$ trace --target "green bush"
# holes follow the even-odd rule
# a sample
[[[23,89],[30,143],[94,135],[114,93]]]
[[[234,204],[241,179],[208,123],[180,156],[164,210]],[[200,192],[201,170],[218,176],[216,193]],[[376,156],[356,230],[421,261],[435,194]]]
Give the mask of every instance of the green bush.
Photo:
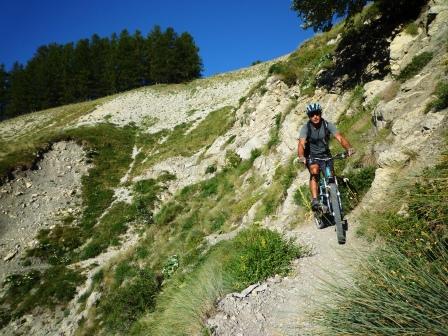
[[[304,185],[298,187],[293,196],[294,202],[296,205],[308,208],[310,208],[310,205],[311,193],[308,185]]]
[[[444,82],[439,82],[436,87],[434,94],[436,97],[436,99],[430,103],[428,105],[426,108],[426,112],[429,112],[430,110],[439,111],[444,109],[448,107],[448,83]]]
[[[341,199],[343,208],[346,214],[356,207],[361,200],[364,195],[370,188],[373,181],[375,177],[375,173],[376,167],[372,166],[368,166],[363,168],[357,169],[346,174],[343,179],[338,179],[339,183],[339,188],[341,195]]]
[[[407,34],[414,36],[418,35],[418,27],[416,23],[414,22],[410,22],[410,23],[406,25],[405,29],[404,29]]]
[[[301,248],[297,246],[290,240],[285,240],[283,236],[277,232],[262,228],[253,227],[239,233],[233,242],[235,254],[225,267],[226,273],[228,273],[233,280],[233,286],[236,290],[240,290],[256,282],[261,281],[272,275],[277,274],[285,275],[288,272],[291,260],[300,256],[304,252]]]
[[[24,274],[13,274],[7,277],[5,281],[6,289],[4,296],[0,299],[0,306],[9,306],[10,316],[17,318],[32,312],[35,308],[40,307],[53,309],[58,306],[63,307],[73,298],[76,292],[76,287],[84,281],[85,277],[78,272],[67,268],[61,265],[57,265],[50,268],[43,272],[34,270]]]
[[[151,311],[155,305],[155,298],[159,290],[159,286],[152,271],[145,269],[140,269],[136,276],[120,286],[113,287],[101,300],[98,308],[103,318],[105,328],[110,332],[117,333],[127,333],[131,325],[146,311]]]
[[[397,80],[404,82],[409,79],[413,77],[417,74],[431,61],[433,57],[433,53],[431,52],[424,52],[414,57],[410,63],[403,69],[397,77]]]
[[[326,305],[326,309],[314,318],[327,329],[322,334],[335,335],[448,335],[448,307],[447,294],[448,273],[445,268],[448,263],[448,254],[443,243],[439,242],[436,249],[438,254],[430,256],[436,259],[428,264],[427,258],[409,257],[391,246],[376,253],[366,260],[360,263],[360,269],[354,279],[348,284],[330,286],[331,294],[331,304]]]

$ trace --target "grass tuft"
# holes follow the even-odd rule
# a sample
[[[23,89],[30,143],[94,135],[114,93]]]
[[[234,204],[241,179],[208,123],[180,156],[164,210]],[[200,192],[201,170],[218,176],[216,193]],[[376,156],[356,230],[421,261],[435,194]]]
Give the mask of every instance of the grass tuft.
[[[431,52],[424,52],[414,57],[410,63],[403,69],[397,77],[397,78],[400,82],[404,82],[418,74],[432,59],[433,57],[433,53]]]

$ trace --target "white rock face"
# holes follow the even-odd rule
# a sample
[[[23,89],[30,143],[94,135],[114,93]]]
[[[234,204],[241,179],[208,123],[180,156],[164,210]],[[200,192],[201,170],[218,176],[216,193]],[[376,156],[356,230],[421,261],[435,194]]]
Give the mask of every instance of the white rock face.
[[[413,36],[404,32],[399,33],[392,41],[390,45],[390,59],[391,71],[393,75],[398,75],[402,69],[406,66],[407,63],[404,63],[404,57],[408,52],[411,44],[418,36]]]
[[[91,124],[107,121],[122,126],[133,122],[146,128],[148,133],[153,133],[166,128],[170,129],[184,122],[191,122],[205,117],[208,113],[226,106],[235,106],[241,97],[245,95],[251,87],[265,76],[265,72],[259,67],[255,66],[231,75],[216,76],[205,80],[197,80],[185,85],[155,86],[135,90],[118,96],[114,99],[98,107],[92,112],[79,120],[78,125]]]

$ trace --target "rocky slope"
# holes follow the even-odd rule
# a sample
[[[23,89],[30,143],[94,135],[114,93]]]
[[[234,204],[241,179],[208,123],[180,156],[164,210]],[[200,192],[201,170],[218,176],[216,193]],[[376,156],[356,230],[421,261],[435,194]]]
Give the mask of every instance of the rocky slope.
[[[239,293],[230,294],[218,301],[215,314],[206,322],[215,335],[291,335],[304,334],[312,329],[307,318],[316,300],[324,299],[320,291],[322,281],[331,281],[333,277],[349,276],[353,267],[350,256],[358,250],[366,250],[365,242],[356,238],[355,231],[364,211],[377,207],[385,199],[397,179],[404,178],[435,162],[443,144],[441,134],[446,131],[447,109],[434,113],[426,111],[427,104],[434,100],[433,93],[438,82],[447,80],[448,6],[445,1],[432,1],[415,23],[419,32],[414,36],[401,32],[391,40],[390,51],[392,75],[364,84],[361,102],[370,114],[351,126],[346,135],[350,139],[356,135],[355,143],[359,152],[359,161],[368,160],[376,165],[375,177],[369,190],[356,210],[349,215],[351,226],[346,247],[337,245],[333,227],[318,231],[304,208],[294,203],[294,195],[298,187],[307,184],[308,173],[300,170],[275,213],[261,219],[262,225],[278,230],[311,247],[311,255],[295,262],[292,274],[286,277],[275,277]],[[132,186],[137,182],[169,172],[177,178],[167,182],[167,188],[161,198],[167,202],[181,188],[214,176],[212,172],[207,172],[208,167],[215,166],[218,171],[226,164],[226,151],[236,152],[243,159],[250,158],[253,150],[267,147],[274,133],[279,137],[273,148],[255,159],[252,170],[235,194],[242,196],[254,171],[263,181],[255,192],[263,192],[272,185],[276,169],[285,164],[296,154],[296,131],[305,120],[303,109],[310,101],[319,101],[324,108],[325,118],[334,122],[355,115],[352,91],[337,95],[317,88],[313,97],[301,95],[299,83],[289,87],[276,76],[267,76],[268,63],[230,74],[193,82],[187,85],[160,87],[134,91],[113,97],[90,112],[76,117],[68,122],[70,128],[106,122],[121,126],[134,122],[145,133],[152,134],[185,123],[191,123],[190,131],[212,112],[227,106],[233,106],[235,122],[225,133],[217,136],[211,144],[189,156],[173,155],[134,173],[135,167],[143,167],[138,155],[146,150],[143,145],[135,144],[130,167],[115,189],[114,202],[131,201],[133,196]],[[39,230],[45,228],[51,229],[54,222],[68,216],[77,216],[82,210],[79,198],[82,178],[89,170],[82,148],[70,141],[55,144],[39,161],[36,170],[15,173],[14,179],[0,186],[0,257],[0,280],[15,272],[49,267],[36,261],[25,267],[21,262],[26,253],[26,248],[32,246]],[[74,335],[80,321],[88,318],[101,296],[98,291],[91,291],[93,275],[130,250],[142,239],[131,227],[121,238],[121,247],[112,247],[97,256],[70,266],[82,268],[87,278],[64,313],[43,312],[10,322],[2,330],[3,334]],[[45,127],[52,127],[51,118],[41,112],[32,121],[24,122],[25,117],[0,124],[3,141],[10,141],[31,131],[22,125],[45,123]],[[207,236],[207,244],[212,245],[223,239],[231,239],[240,229],[254,222],[260,201],[252,204],[243,217],[235,222],[227,233]],[[394,79],[417,55],[425,51],[433,54],[432,59],[417,75],[401,83]],[[87,296],[86,305],[79,304],[81,296]]]

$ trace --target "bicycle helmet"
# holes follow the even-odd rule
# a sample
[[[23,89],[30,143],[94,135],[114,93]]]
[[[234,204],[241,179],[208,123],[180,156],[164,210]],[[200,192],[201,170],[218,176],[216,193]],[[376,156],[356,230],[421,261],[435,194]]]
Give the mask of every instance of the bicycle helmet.
[[[322,109],[319,103],[310,103],[306,108],[306,112],[308,116],[309,116],[315,113],[322,113]]]

